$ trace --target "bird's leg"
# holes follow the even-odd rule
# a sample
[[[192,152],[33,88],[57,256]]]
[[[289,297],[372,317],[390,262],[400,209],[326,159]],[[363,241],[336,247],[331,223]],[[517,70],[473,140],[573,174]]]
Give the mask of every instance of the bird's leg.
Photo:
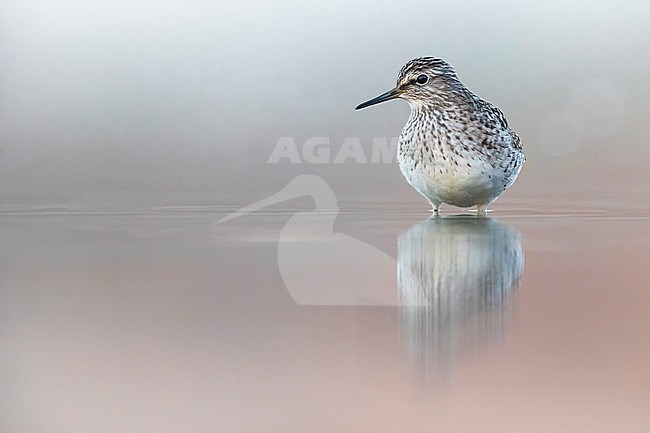
[[[485,204],[483,205],[477,205],[477,216],[486,216],[488,211],[487,206],[489,205]]]
[[[433,215],[439,215],[439,211],[441,204],[439,203],[431,202],[429,203],[433,206],[432,207],[431,211]]]

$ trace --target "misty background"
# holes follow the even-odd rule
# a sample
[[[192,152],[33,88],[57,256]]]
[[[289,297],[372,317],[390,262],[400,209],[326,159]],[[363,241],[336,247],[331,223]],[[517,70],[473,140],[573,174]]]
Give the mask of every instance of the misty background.
[[[650,342],[650,235],[650,1],[557,1],[246,1],[0,0],[0,432],[24,433],[205,432],[428,432],[432,431],[531,432],[647,432]],[[517,182],[492,206],[494,219],[443,218],[426,222],[429,205],[404,179],[396,163],[362,164],[354,162],[317,164],[267,163],[281,137],[293,139],[299,151],[309,138],[325,137],[333,160],[347,136],[358,140],[370,160],[374,138],[398,137],[410,111],[403,100],[356,112],[354,106],[393,87],[400,67],[412,57],[434,55],[449,61],[470,90],[499,106],[522,139],[528,159]],[[277,192],[300,174],[322,176],[297,185],[313,195],[217,224],[225,215]],[[366,306],[371,301],[431,288],[441,294],[432,309]],[[334,306],[315,300],[357,296],[358,304]],[[412,272],[411,287],[398,282],[399,270]],[[298,305],[294,294],[312,296],[312,305]],[[335,214],[330,186],[342,212]]]
[[[408,105],[400,100],[355,113],[354,106],[391,88],[402,65],[413,57],[432,55],[446,59],[455,67],[462,81],[477,94],[499,106],[523,140],[528,160],[517,183],[497,204],[508,201],[585,202],[616,206],[620,203],[648,206],[650,146],[650,4],[646,1],[474,1],[461,2],[235,1],[1,1],[0,8],[0,188],[5,204],[26,196],[48,203],[96,203],[134,196],[149,196],[171,201],[230,200],[246,202],[279,189],[298,174],[316,174],[328,181],[342,204],[373,198],[419,203],[424,209],[426,204],[405,182],[396,164],[291,164],[286,158],[276,165],[266,163],[280,137],[293,137],[299,149],[310,137],[329,137],[332,159],[346,137],[358,137],[370,157],[373,137],[397,137],[408,116]]]

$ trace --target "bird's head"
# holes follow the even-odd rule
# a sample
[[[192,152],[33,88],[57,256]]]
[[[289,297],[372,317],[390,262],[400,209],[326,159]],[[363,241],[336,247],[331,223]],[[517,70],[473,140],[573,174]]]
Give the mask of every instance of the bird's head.
[[[443,100],[451,94],[453,90],[463,87],[452,66],[442,59],[431,57],[421,57],[409,61],[399,72],[396,87],[380,95],[357,106],[356,110],[397,98],[405,99],[412,107],[420,105],[427,101]]]

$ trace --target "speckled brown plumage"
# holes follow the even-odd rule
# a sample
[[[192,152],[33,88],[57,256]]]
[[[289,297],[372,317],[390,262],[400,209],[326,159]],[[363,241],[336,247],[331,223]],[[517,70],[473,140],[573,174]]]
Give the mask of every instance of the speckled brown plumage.
[[[411,114],[400,136],[398,150],[398,158],[400,169],[410,184],[430,201],[436,213],[442,203],[463,207],[477,206],[480,213],[485,213],[488,205],[498,198],[516,179],[525,160],[520,138],[509,126],[504,114],[494,105],[476,96],[459,80],[453,68],[444,60],[432,57],[423,57],[409,61],[400,71],[395,88],[357,107],[357,109],[398,97],[406,100],[411,108]]]

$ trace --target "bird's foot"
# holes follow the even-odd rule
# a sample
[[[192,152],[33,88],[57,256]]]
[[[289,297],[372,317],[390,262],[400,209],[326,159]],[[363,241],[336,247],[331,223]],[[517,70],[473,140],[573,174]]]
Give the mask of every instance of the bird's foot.
[[[487,213],[490,211],[487,209],[487,205],[481,206],[482,205],[478,205],[477,208],[477,216],[481,216],[482,217],[487,216]]]

